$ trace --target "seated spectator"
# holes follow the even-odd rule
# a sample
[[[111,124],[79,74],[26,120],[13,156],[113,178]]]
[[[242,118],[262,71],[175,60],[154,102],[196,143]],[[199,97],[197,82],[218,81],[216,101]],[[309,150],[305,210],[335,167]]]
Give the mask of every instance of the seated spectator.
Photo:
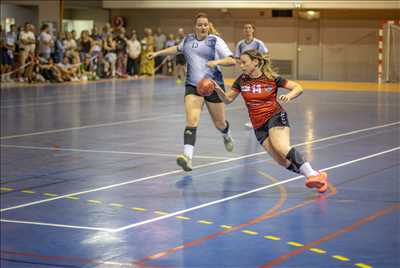
[[[47,63],[41,64],[40,65],[40,74],[47,80],[51,82],[57,82],[59,83],[64,82],[64,81],[59,70],[54,63],[53,59],[51,58],[49,58]]]
[[[79,79],[76,77],[78,68],[77,67],[70,64],[69,59],[68,57],[64,56],[63,61],[57,64],[57,66],[59,70],[64,81],[76,81]]]
[[[86,55],[84,58],[83,62],[80,64],[79,71],[79,76],[82,81],[92,80],[96,80],[98,79],[95,71],[93,67],[93,62],[92,64],[90,55]]]

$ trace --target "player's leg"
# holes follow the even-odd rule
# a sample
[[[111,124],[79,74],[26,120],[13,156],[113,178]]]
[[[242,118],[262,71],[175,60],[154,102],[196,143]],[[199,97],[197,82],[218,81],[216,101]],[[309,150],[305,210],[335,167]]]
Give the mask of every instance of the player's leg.
[[[225,107],[224,105],[219,99],[218,96],[216,96],[218,99],[214,98],[216,97],[212,95],[206,98],[206,104],[209,112],[213,121],[214,125],[222,134],[225,148],[228,152],[232,152],[234,148],[233,138],[231,136],[230,125],[225,116]],[[212,93],[216,95],[216,92]]]
[[[185,104],[186,122],[186,126],[184,132],[184,152],[182,155],[178,155],[177,160],[177,164],[182,167],[186,171],[192,171],[192,161],[194,148],[196,140],[196,135],[197,127],[199,123],[200,117],[201,112],[204,105],[204,98],[191,93],[190,91],[194,90],[190,86],[186,88]]]

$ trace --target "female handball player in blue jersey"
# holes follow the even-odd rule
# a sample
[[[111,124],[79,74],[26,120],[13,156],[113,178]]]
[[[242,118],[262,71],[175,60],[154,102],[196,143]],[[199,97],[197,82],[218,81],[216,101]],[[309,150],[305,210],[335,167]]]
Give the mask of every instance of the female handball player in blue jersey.
[[[187,70],[185,86],[185,97],[186,127],[184,133],[184,150],[183,154],[177,156],[177,163],[184,171],[192,171],[192,160],[194,147],[196,139],[196,132],[199,122],[201,112],[205,102],[215,126],[222,134],[225,147],[230,153],[233,149],[233,140],[230,134],[229,124],[225,117],[225,110],[223,102],[222,102],[215,91],[209,96],[203,97],[198,94],[196,88],[198,82],[205,77],[213,79],[221,88],[225,88],[222,74],[219,65],[231,66],[236,63],[230,50],[224,41],[217,35],[210,32],[210,25],[207,15],[203,13],[199,13],[194,19],[195,32],[186,36],[177,46],[173,46],[147,55],[149,59],[159,56],[175,55],[182,52],[187,62]]]

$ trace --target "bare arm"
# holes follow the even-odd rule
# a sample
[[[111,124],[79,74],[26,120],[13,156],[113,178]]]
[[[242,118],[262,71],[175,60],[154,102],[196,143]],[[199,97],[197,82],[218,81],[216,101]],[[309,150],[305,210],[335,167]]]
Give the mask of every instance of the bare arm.
[[[176,55],[178,52],[177,46],[173,46],[156,52],[149,53],[147,56],[148,59],[152,59],[158,56],[165,56],[172,55]]]
[[[217,66],[217,65],[228,66],[234,65],[236,64],[236,60],[232,57],[230,56],[222,59],[210,61],[207,64],[208,67],[213,68]]]
[[[281,95],[278,99],[284,103],[286,103],[296,98],[300,95],[302,94],[303,90],[302,86],[294,81],[288,80],[287,81],[285,88],[289,90],[290,91],[289,93],[285,95]]]
[[[226,92],[215,82],[214,81],[215,86],[215,90],[220,98],[225,104],[229,104],[233,102],[239,94],[239,93],[231,89],[230,89]]]

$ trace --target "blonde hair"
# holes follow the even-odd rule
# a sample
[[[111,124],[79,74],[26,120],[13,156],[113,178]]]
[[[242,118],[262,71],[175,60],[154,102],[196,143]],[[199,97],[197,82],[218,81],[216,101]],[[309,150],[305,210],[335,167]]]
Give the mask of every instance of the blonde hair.
[[[217,31],[212,22],[209,22],[209,34],[211,34],[215,35],[220,36],[219,32]]]
[[[272,80],[276,78],[277,76],[277,72],[275,68],[273,68],[270,55],[269,53],[264,53],[264,54],[258,51],[259,50],[251,49],[253,50],[248,50],[243,52],[241,55],[246,55],[252,60],[256,59],[260,62],[259,63],[258,67],[260,67],[262,72],[267,76],[267,78]]]

